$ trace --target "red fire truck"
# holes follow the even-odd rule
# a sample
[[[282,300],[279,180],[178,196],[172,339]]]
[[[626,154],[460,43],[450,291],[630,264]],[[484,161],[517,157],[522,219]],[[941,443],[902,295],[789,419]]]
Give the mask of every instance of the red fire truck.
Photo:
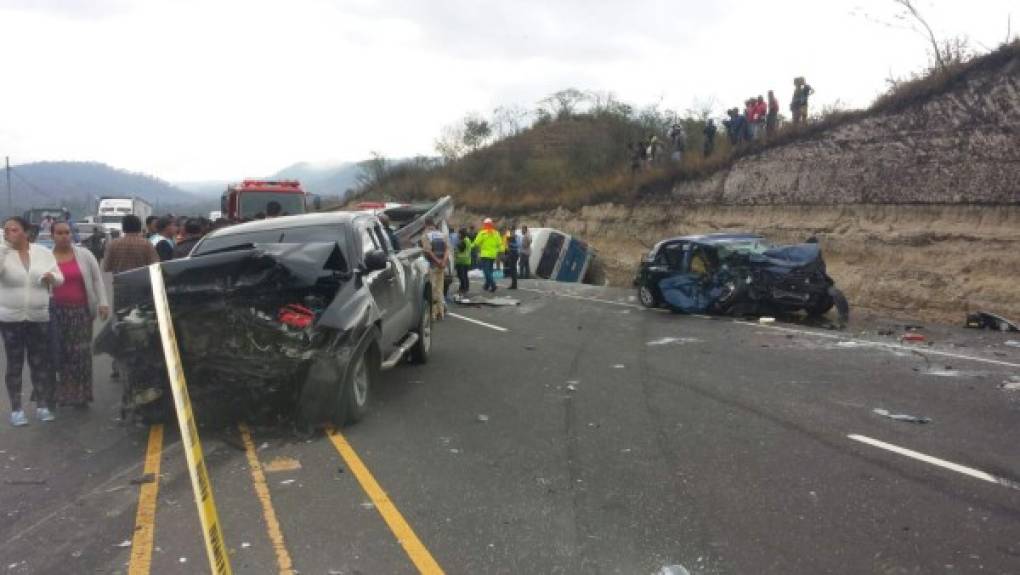
[[[280,215],[293,215],[306,213],[308,195],[297,180],[265,180],[245,179],[241,183],[229,185],[221,198],[221,207],[222,217],[232,221],[242,221],[254,219],[258,216],[270,216],[269,203],[274,202],[280,206]]]

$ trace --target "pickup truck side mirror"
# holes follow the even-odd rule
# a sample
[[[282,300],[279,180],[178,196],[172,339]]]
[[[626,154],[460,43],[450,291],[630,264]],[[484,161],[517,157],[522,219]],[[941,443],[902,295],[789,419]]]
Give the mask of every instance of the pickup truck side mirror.
[[[385,252],[381,250],[373,250],[364,256],[364,270],[367,272],[371,272],[386,269],[388,262],[388,258]]]

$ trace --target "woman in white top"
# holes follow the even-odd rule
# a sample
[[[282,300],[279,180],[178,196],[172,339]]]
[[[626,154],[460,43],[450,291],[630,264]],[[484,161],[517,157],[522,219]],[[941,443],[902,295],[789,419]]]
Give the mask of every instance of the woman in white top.
[[[12,217],[4,221],[4,241],[0,247],[0,328],[6,352],[6,383],[11,405],[11,423],[17,427],[28,423],[22,407],[22,370],[27,350],[33,388],[33,397],[37,405],[36,414],[41,421],[53,421],[55,402],[53,379],[50,365],[48,331],[50,290],[63,283],[63,277],[51,252],[44,247],[29,243],[27,233],[30,225],[22,218]]]
[[[52,341],[56,358],[54,366],[57,404],[63,406],[86,407],[92,400],[92,355],[93,321],[97,314],[103,321],[108,318],[110,311],[99,265],[92,253],[84,248],[73,244],[70,223],[59,221],[52,225],[52,235],[54,243],[53,254],[64,280],[64,284],[53,289],[50,312],[51,330],[55,336]]]

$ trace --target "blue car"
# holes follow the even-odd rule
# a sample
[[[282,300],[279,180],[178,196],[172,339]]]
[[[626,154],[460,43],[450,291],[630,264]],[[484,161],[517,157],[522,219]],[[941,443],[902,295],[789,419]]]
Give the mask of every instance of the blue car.
[[[849,313],[847,300],[828,274],[817,242],[789,245],[774,245],[761,235],[737,233],[717,233],[713,234],[682,236],[660,241],[642,260],[634,282],[640,302],[647,307],[667,307],[674,311],[685,313],[744,314],[776,313],[804,311],[811,316],[822,316],[835,307],[842,324],[847,321]]]

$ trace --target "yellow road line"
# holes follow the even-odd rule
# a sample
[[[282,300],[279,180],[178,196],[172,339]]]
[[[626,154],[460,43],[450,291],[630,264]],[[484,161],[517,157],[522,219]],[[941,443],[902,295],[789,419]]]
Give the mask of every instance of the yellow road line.
[[[340,432],[333,429],[327,429],[327,435],[379,512],[420,573],[432,575],[443,574],[442,570],[403,517],[353,449]]]
[[[133,575],[146,575],[150,573],[152,552],[154,539],[155,517],[158,490],[163,438],[163,424],[157,424],[150,427],[143,474],[147,475],[152,474],[154,481],[141,484],[135,523],[135,529],[132,540],[132,547],[128,574]]]
[[[280,575],[290,575],[294,573],[292,561],[284,541],[283,535],[272,504],[271,497],[263,469],[258,457],[250,431],[246,424],[242,423],[239,427],[245,448],[251,474],[257,497],[260,501],[267,528],[267,532],[275,552]]]

